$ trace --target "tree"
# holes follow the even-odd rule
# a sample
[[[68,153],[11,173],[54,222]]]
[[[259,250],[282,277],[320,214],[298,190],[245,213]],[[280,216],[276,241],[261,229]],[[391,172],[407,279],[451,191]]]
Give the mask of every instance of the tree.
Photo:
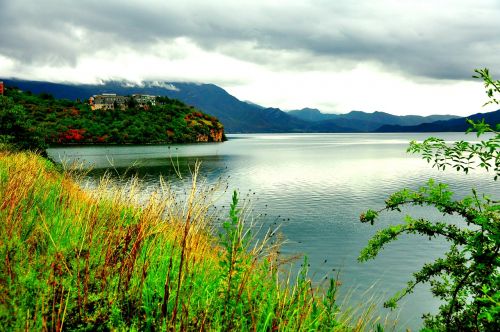
[[[14,103],[12,99],[8,97],[0,96],[0,143],[5,143],[13,145],[16,148],[24,150],[38,150],[41,154],[45,154],[46,144],[41,134],[32,124],[25,109],[21,106]]]
[[[424,315],[426,327],[433,330],[464,331],[498,331],[500,327],[500,201],[479,193],[473,188],[470,196],[460,200],[453,200],[453,194],[445,184],[438,184],[431,180],[417,191],[405,189],[391,195],[386,201],[385,207],[379,210],[368,210],[360,216],[361,222],[369,222],[373,224],[382,211],[401,211],[402,206],[433,206],[444,215],[456,215],[461,217],[463,222],[457,225],[407,216],[404,223],[390,226],[377,232],[360,254],[359,261],[365,261],[374,258],[385,245],[397,239],[402,234],[417,234],[432,237],[443,237],[452,244],[443,257],[425,265],[414,274],[407,287],[386,302],[385,306],[393,308],[400,299],[412,291],[418,283],[430,283],[432,294],[443,301],[436,315]],[[492,127],[483,121],[475,122],[467,120],[471,126],[467,132],[476,132],[478,137],[488,132],[493,135],[477,144],[461,141],[448,146],[443,140],[433,137],[426,139],[423,143],[411,142],[408,151],[422,154],[423,158],[439,169],[453,168],[466,174],[471,169],[479,167],[493,173],[493,181],[497,180],[500,173],[499,167],[500,157],[500,123]],[[476,70],[475,78],[483,78],[489,100],[486,104],[499,104],[500,82],[492,79],[487,69]]]

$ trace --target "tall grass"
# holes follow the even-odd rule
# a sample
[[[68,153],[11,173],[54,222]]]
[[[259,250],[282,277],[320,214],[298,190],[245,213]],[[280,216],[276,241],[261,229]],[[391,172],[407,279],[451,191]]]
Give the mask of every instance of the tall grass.
[[[337,282],[333,280],[324,288],[314,288],[305,264],[297,278],[289,277],[280,267],[276,234],[270,231],[257,242],[246,226],[236,193],[219,235],[214,228],[215,215],[212,211],[215,190],[196,180],[197,168],[193,174],[191,190],[184,201],[176,196],[165,183],[144,202],[139,197],[140,182],[134,180],[126,186],[118,186],[108,177],[103,178],[96,189],[82,190],[69,172],[57,170],[52,163],[35,154],[0,151],[0,260],[0,318],[1,330],[161,330],[200,331],[217,330],[254,331],[357,330],[373,328],[367,324],[348,324],[353,318],[343,319],[336,301]]]

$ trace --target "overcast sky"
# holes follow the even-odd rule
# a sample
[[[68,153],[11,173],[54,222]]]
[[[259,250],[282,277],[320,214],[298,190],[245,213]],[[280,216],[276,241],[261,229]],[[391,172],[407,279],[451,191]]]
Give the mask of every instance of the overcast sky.
[[[283,109],[315,107],[325,112],[343,113],[352,110],[383,111],[395,114],[454,114],[465,115],[493,109],[481,108],[486,99],[481,83],[471,79],[474,68],[489,67],[493,73],[500,73],[500,0],[360,0],[305,0],[301,1],[231,0],[196,1],[140,0],[135,1],[81,0],[0,0],[0,77],[61,82],[93,83],[111,79],[123,79],[134,82],[146,80],[198,82],[217,84],[240,99]]]

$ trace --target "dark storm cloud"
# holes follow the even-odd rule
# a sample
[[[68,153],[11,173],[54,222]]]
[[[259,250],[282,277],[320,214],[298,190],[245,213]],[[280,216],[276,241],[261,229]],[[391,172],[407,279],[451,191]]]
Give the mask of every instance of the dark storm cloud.
[[[411,76],[451,79],[463,79],[469,77],[473,68],[485,66],[495,69],[500,68],[500,1],[301,1],[274,2],[266,1],[215,1],[211,4],[207,1],[56,1],[0,0],[0,54],[26,64],[73,65],[80,56],[103,50],[137,49],[146,52],[154,52],[158,42],[168,42],[177,37],[187,37],[202,48],[219,52],[274,68],[285,68],[289,66],[295,70],[307,70],[315,61],[321,66],[346,66],[359,62],[372,62]],[[272,56],[280,53],[300,56]]]

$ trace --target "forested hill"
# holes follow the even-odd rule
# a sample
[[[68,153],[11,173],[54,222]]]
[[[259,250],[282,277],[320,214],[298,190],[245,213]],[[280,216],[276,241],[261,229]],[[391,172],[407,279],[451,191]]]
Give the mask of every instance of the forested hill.
[[[38,95],[7,87],[4,97],[0,96],[0,138],[3,142],[8,141],[15,143],[28,137],[36,137],[48,144],[89,143],[122,144],[184,143],[191,142],[203,142],[224,141],[225,137],[223,125],[217,119],[179,101],[165,97],[157,97],[153,105],[149,104],[141,107],[132,104],[122,108],[110,109],[98,109],[92,110],[87,102],[72,101],[65,99],[56,99],[52,95],[44,93]]]

